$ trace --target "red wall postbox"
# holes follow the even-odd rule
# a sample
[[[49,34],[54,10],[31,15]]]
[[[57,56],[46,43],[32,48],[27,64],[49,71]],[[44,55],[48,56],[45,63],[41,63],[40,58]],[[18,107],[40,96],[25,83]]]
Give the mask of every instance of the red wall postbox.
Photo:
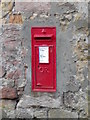
[[[56,90],[56,27],[32,27],[31,30],[31,47],[32,53],[31,51],[32,67],[32,91],[40,91],[51,92],[55,92]]]

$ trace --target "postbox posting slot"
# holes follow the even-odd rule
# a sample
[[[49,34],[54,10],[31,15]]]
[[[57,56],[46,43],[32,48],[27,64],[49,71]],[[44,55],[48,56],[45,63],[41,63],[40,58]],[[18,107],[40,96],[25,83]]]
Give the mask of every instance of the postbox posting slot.
[[[35,40],[51,40],[51,39],[53,35],[51,34],[49,35],[34,35]]]

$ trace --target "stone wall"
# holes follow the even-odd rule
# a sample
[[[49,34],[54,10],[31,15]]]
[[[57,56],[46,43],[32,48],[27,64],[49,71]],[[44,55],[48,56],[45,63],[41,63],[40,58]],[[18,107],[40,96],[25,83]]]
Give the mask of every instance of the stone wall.
[[[89,35],[88,22],[88,2],[30,2],[18,2],[14,0],[10,0],[7,2],[4,0],[2,0],[0,8],[1,12],[0,17],[0,71],[0,109],[2,112],[2,117],[5,118],[88,118],[88,82],[89,84],[88,75],[88,39]],[[57,66],[57,90],[55,93],[39,92],[32,92],[31,89],[31,26],[56,26],[56,50],[57,58],[56,56]]]

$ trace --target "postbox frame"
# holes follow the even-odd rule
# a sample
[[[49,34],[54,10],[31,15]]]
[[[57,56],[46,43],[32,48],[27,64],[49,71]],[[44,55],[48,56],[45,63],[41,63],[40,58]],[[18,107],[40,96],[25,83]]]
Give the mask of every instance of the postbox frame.
[[[32,91],[35,92],[56,92],[56,27],[50,27],[52,26],[48,27],[37,27],[39,26],[35,27],[36,26],[32,27],[31,28],[31,75],[32,81],[31,79],[32,83],[31,81],[32,85]],[[36,68],[35,63],[35,50],[34,50],[36,46],[37,47],[41,47],[39,46],[48,46],[50,49],[50,46],[53,46],[53,53],[54,51],[53,56],[54,66],[53,71],[54,69],[53,75],[54,73],[53,82],[53,88],[47,87],[49,88],[42,88],[40,87],[36,88],[35,81],[36,83],[35,76],[35,70],[36,70],[35,66]],[[33,40],[34,42],[35,38],[41,37],[43,39],[45,37],[45,34],[40,36],[39,34],[39,37],[37,33],[37,35],[32,34],[34,33],[32,32],[36,29],[48,29],[52,31],[53,30],[54,31],[53,34],[47,35],[46,34],[46,38],[47,36],[49,40],[48,39],[46,44],[41,44],[45,41],[46,42],[45,38],[44,40],[39,39],[41,40],[37,41],[36,39],[37,44],[35,46]],[[54,41],[53,43],[52,45],[52,41]],[[54,35],[54,40],[53,38]],[[50,43],[51,41],[51,45]],[[44,64],[43,62],[42,64]],[[34,55],[33,53],[34,52]]]

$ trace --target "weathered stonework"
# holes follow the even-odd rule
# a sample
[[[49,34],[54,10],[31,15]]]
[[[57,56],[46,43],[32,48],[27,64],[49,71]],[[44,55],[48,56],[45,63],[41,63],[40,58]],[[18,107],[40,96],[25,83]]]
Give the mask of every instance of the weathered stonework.
[[[8,118],[10,116],[11,118],[11,115],[14,119],[15,117],[15,111],[16,101],[14,100],[0,100],[0,109],[2,109],[2,117],[4,118]]]
[[[15,15],[10,15],[9,23],[11,23],[16,24],[14,23],[18,24],[22,24],[23,20],[22,22],[22,16],[19,14],[13,14]]]
[[[0,93],[0,98],[5,99],[16,99],[17,97],[17,93],[16,89],[12,88],[5,87],[0,90],[1,95]]]
[[[70,111],[63,110],[61,109],[62,110],[58,109],[53,109],[49,110],[49,111],[48,115],[49,113],[49,118],[78,118],[78,114]]]
[[[71,2],[37,2],[39,3],[31,2],[17,2],[14,0],[10,0],[7,2],[2,0],[0,8],[0,22],[2,19],[2,25],[0,25],[0,110],[2,110],[2,117],[5,118],[88,118],[88,99],[87,95],[88,91],[88,39],[89,35],[88,22],[88,3],[86,2],[81,3]],[[55,93],[37,92],[32,92],[31,87],[31,26],[56,26],[56,51],[57,55],[56,59],[57,63],[57,90]]]
[[[47,118],[47,109],[43,108],[45,109],[36,108],[32,109],[34,108],[27,109],[29,108],[25,109],[20,109],[22,108],[18,109],[17,108],[16,113],[17,117],[15,118]]]
[[[23,96],[23,97],[19,102],[17,105],[17,108],[24,108],[22,109],[26,108],[35,107],[38,108],[36,107],[49,108],[60,108],[60,103],[61,105],[60,100],[60,98],[56,99],[54,99],[50,97],[43,95],[45,96],[37,97]],[[28,104],[27,105],[27,103],[28,103]]]

